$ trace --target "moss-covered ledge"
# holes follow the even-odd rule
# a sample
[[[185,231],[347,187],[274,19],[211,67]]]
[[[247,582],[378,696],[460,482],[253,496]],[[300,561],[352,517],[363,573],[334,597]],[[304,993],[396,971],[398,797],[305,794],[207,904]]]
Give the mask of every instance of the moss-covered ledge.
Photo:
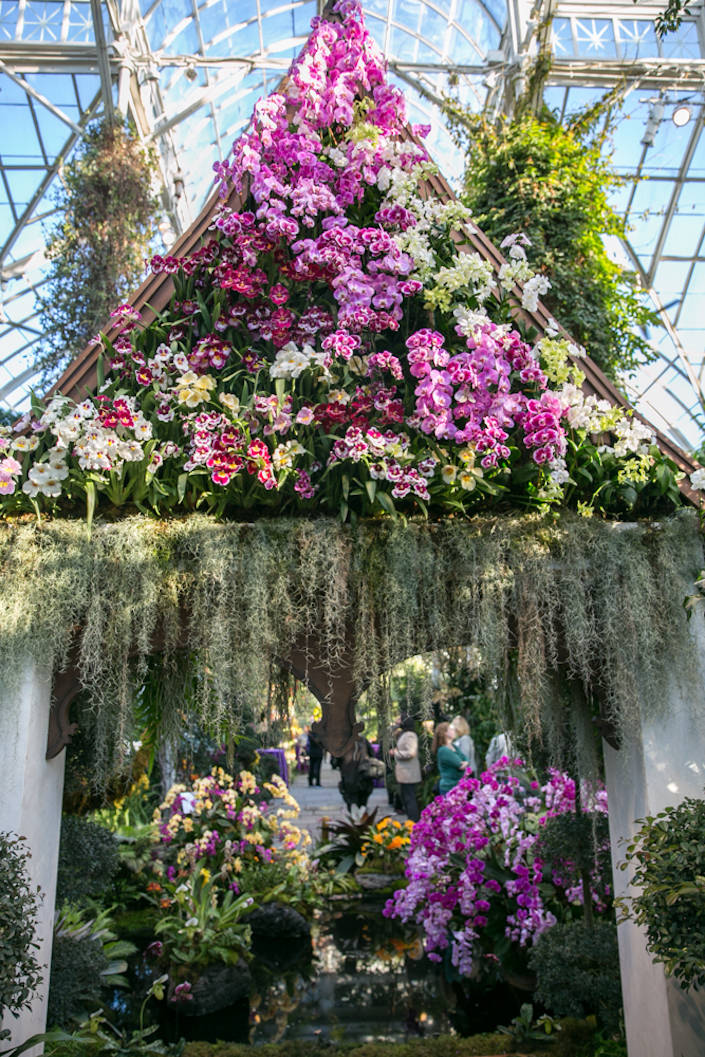
[[[141,516],[93,526],[91,533],[81,521],[14,522],[0,525],[0,632],[5,647],[5,685],[18,679],[28,656],[57,671],[72,662],[94,708],[98,755],[107,758],[130,725],[134,683],[156,647],[169,666],[177,648],[187,646],[210,676],[201,681],[200,706],[206,722],[237,721],[244,709],[263,700],[273,658],[313,656],[331,672],[350,670],[357,689],[368,686],[383,697],[376,677],[405,656],[458,644],[477,644],[489,670],[501,678],[513,671],[523,719],[535,726],[557,666],[599,699],[617,725],[627,726],[637,700],[659,706],[667,672],[692,673],[696,663],[682,603],[703,560],[697,516],[688,510],[665,522],[629,525],[570,516],[547,520],[538,516],[484,517],[440,523],[373,521],[350,526],[331,520],[278,519],[250,524],[218,522],[201,515],[161,522]]]

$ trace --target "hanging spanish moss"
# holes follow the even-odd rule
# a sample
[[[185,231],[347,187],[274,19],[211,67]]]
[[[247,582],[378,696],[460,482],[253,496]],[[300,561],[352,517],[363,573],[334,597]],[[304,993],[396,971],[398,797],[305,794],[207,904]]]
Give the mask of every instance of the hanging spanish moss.
[[[571,695],[556,695],[555,672],[574,684],[623,733],[637,721],[639,705],[656,710],[667,698],[669,672],[692,679],[697,663],[682,604],[704,559],[695,514],[688,511],[664,523],[628,525],[567,516],[554,520],[537,516],[485,517],[440,523],[362,522],[353,528],[330,520],[261,520],[254,524],[220,523],[199,515],[163,523],[141,516],[95,526],[90,534],[83,522],[7,523],[0,530],[0,631],[4,645],[6,695],[15,694],[28,659],[54,671],[75,662],[93,713],[97,773],[105,777],[115,768],[139,719],[139,694],[150,656],[158,651],[168,674],[186,646],[205,676],[191,682],[190,705],[209,728],[231,729],[266,701],[272,665],[303,649],[333,670],[351,664],[358,694],[368,688],[385,716],[385,672],[405,657],[458,645],[478,647],[485,670],[507,687],[528,734],[540,737],[543,717],[553,729],[561,725],[560,708],[571,710]],[[184,694],[164,702],[166,726],[173,726],[184,709]]]

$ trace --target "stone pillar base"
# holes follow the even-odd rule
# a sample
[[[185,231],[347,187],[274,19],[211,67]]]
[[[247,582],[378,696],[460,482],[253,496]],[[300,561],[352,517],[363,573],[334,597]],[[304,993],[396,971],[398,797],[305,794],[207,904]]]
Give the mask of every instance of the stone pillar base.
[[[39,945],[37,957],[43,968],[43,983],[30,1008],[22,1011],[18,1019],[6,1013],[1,1026],[11,1030],[11,1045],[19,1045],[28,1038],[45,1030],[53,929],[65,759],[65,752],[51,760],[46,759],[51,693],[51,674],[29,663],[20,688],[12,694],[5,689],[0,692],[0,829],[24,836],[31,855],[29,862],[30,880],[33,888],[40,887],[41,897],[36,938]],[[42,1051],[34,1048],[27,1057]]]

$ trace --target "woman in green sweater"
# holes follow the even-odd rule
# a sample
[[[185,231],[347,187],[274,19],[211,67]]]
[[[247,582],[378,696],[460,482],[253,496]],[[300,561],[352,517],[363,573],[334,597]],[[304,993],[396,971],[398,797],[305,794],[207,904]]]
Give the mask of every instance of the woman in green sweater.
[[[445,794],[457,785],[469,763],[466,757],[457,749],[453,745],[453,731],[450,724],[445,721],[436,725],[432,747],[432,751],[435,756],[440,776],[439,790],[441,794]]]

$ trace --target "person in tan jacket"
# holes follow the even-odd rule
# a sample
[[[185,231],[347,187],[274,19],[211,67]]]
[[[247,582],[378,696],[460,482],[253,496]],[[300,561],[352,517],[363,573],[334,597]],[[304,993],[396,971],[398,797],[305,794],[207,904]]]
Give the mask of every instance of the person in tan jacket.
[[[414,822],[418,821],[420,813],[417,798],[417,792],[421,779],[421,770],[418,749],[418,738],[414,730],[414,721],[412,717],[407,716],[402,718],[399,734],[397,738],[396,745],[390,752],[395,761],[395,777],[400,789],[400,795],[404,811],[408,817]]]

